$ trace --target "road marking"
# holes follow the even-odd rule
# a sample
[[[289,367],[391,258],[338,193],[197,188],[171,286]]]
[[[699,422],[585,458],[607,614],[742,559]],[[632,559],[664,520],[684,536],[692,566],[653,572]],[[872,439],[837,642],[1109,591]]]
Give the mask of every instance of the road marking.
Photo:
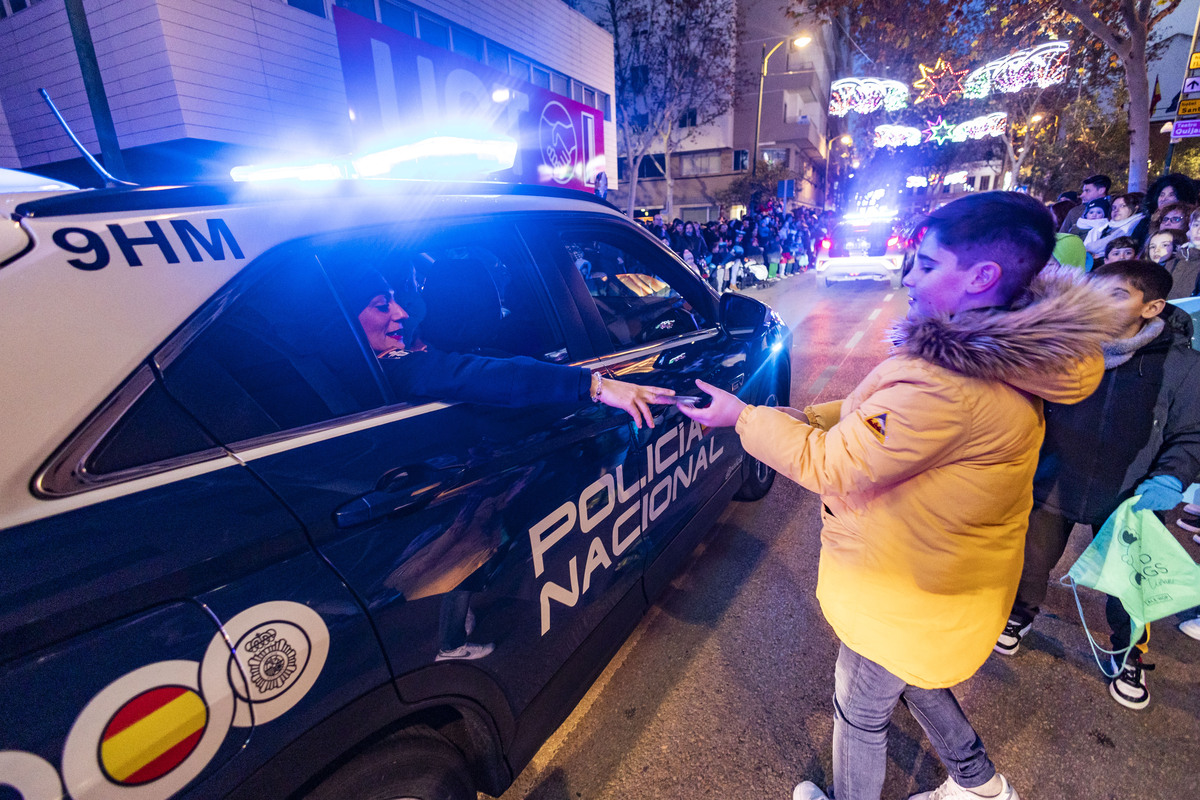
[[[891,292],[887,294],[886,294],[884,298],[883,297],[884,302],[886,302],[890,300],[894,297],[895,292]]]
[[[876,319],[880,314],[883,308],[875,308],[868,317],[868,321],[872,321]]]
[[[808,395],[816,397],[828,383],[838,370],[839,365],[828,365],[820,374],[807,391]]]
[[[864,335],[865,331],[857,331],[845,345],[845,350],[851,350],[860,342]]]

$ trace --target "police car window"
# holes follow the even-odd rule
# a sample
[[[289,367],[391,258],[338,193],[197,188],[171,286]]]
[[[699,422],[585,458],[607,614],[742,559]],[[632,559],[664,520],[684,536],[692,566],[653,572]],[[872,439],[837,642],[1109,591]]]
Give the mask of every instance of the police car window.
[[[562,239],[569,258],[581,275],[607,329],[613,346],[618,350],[716,326],[703,310],[712,304],[705,301],[704,288],[699,279],[654,246],[629,232],[617,228],[563,232]]]
[[[368,356],[319,264],[310,254],[294,253],[281,257],[254,281],[236,288],[230,296],[219,301],[226,306],[164,369],[165,385],[217,439],[226,444],[311,425],[373,409],[384,403],[382,390]]]
[[[316,254],[340,292],[348,314],[353,318],[380,298],[395,300],[380,306],[375,317],[365,316],[361,321],[366,341],[380,355],[383,348],[411,350],[429,349],[499,357],[524,356],[561,364],[568,360],[564,337],[537,287],[537,280],[521,253],[518,242],[505,226],[480,223],[461,228],[379,232],[318,247]],[[385,324],[383,341],[367,327]]]

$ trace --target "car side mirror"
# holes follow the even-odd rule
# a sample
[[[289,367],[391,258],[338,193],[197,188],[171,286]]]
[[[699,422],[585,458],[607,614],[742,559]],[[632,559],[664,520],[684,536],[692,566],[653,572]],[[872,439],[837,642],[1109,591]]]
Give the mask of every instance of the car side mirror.
[[[719,319],[720,327],[727,335],[736,340],[752,340],[758,338],[765,330],[770,318],[770,310],[765,304],[744,295],[727,292],[722,295],[720,302]]]

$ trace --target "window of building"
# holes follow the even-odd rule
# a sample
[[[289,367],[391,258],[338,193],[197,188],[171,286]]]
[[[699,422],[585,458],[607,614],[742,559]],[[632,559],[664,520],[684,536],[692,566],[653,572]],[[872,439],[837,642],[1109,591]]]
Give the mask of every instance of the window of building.
[[[334,5],[341,7],[347,10],[372,20],[375,20],[375,4],[374,0],[334,0]]]
[[[557,72],[550,72],[550,89],[557,94],[570,97],[570,88],[571,80],[566,76]]]
[[[577,102],[582,102],[583,85],[580,82],[572,80],[571,83],[571,90],[570,97]]]
[[[749,150],[734,150],[733,167],[735,171],[745,171],[749,169]]]
[[[602,109],[604,118],[607,122],[612,120],[612,109],[609,95],[597,90],[596,94],[598,107]]]
[[[589,87],[585,86],[583,92],[583,103],[591,107],[596,108],[596,94],[595,90]]]
[[[979,179],[979,189],[982,191],[986,191],[990,190],[992,181],[992,175],[982,175]]]
[[[534,65],[532,68],[532,83],[541,88],[550,89],[550,73],[545,69]]]
[[[313,14],[318,16],[325,17],[324,0],[287,0],[288,5]],[[19,4],[23,7],[25,6],[24,0],[9,0],[12,6],[14,11],[19,10],[15,7]]]
[[[488,40],[486,47],[486,53],[487,65],[502,72],[507,74],[509,70],[509,61],[510,51],[502,46]]]
[[[661,154],[648,154],[642,158],[638,169],[639,178],[660,178],[665,176],[665,157]]]
[[[714,174],[720,172],[721,161],[720,153],[716,152],[708,153],[694,153],[684,154],[679,157],[680,167],[680,175],[686,177]]]
[[[418,24],[419,38],[428,43],[446,49],[450,49],[450,27],[444,23],[421,14],[418,18]]]
[[[414,8],[397,0],[380,0],[380,21],[387,26],[411,36],[416,37],[416,13]]]
[[[473,32],[455,25],[452,30],[452,40],[454,52],[480,62],[484,61],[484,41],[483,37]]]
[[[686,110],[681,116],[678,123],[680,128],[696,127],[697,123],[697,109],[692,108]]]
[[[530,62],[524,59],[518,57],[514,54],[510,54],[509,63],[509,72],[511,75],[527,82],[531,82],[530,70],[531,66]]]
[[[768,148],[760,150],[760,158],[768,163],[780,165],[786,167],[789,165],[789,150],[786,148]]]

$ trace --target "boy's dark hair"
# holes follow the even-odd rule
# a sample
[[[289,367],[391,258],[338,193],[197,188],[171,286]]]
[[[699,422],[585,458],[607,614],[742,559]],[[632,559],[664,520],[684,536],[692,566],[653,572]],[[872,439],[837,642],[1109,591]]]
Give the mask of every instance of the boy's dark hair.
[[[1121,248],[1128,248],[1132,250],[1136,253],[1137,251],[1136,241],[1131,237],[1127,236],[1121,236],[1113,239],[1106,245],[1105,252],[1105,259],[1114,249]]]
[[[1166,268],[1153,262],[1139,259],[1132,259],[1106,263],[1090,272],[1090,278],[1114,277],[1122,280],[1142,293],[1144,303],[1160,299],[1165,300],[1172,289],[1173,278]]]
[[[993,261],[1000,265],[1002,272],[999,288],[1001,295],[1008,301],[1015,299],[1028,287],[1033,278],[1050,260],[1056,241],[1054,219],[1043,205],[1028,195],[1010,191],[994,191],[972,194],[951,202],[930,214],[925,221],[926,233],[935,231],[939,245],[951,251],[963,268],[982,261]]]
[[[1107,193],[1111,188],[1112,182],[1110,177],[1106,175],[1094,175],[1083,180],[1082,184],[1092,185],[1101,188]]]

